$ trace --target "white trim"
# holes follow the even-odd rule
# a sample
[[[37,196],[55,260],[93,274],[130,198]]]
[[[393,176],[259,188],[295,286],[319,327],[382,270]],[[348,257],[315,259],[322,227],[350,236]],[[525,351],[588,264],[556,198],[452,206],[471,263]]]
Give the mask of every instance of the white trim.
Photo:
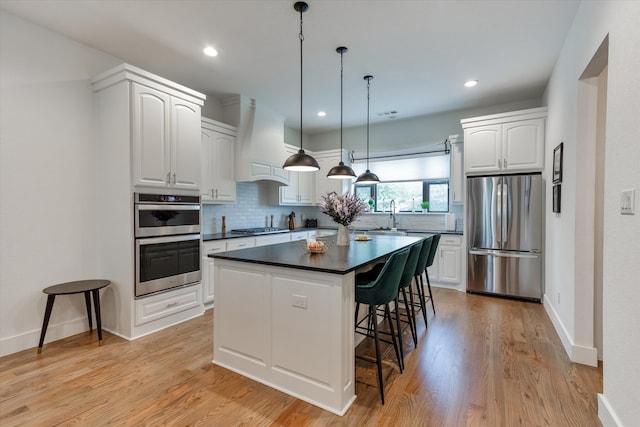
[[[608,400],[604,394],[597,393],[598,401],[598,416],[604,427],[623,427],[623,425],[619,418],[611,406]]]
[[[88,331],[88,318],[85,316],[55,324],[50,323],[48,326],[43,347],[48,343],[74,335]],[[32,348],[35,350],[39,343],[41,329],[33,330],[10,337],[0,339],[0,357]],[[98,345],[96,326],[94,321],[93,327],[96,338],[96,345]]]
[[[596,367],[598,366],[597,349],[593,347],[588,347],[577,345],[573,342],[573,339],[565,327],[557,312],[555,310],[547,294],[545,294],[543,299],[545,311],[546,311],[558,335],[567,354],[572,362]]]

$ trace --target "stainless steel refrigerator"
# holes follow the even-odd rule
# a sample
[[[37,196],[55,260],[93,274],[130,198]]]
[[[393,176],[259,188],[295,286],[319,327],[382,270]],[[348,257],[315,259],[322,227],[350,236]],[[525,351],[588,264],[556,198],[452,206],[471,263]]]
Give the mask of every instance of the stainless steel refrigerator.
[[[525,175],[504,175],[467,178],[467,227],[468,245],[467,292],[483,293],[537,301],[542,299],[543,233],[543,187],[541,173]]]

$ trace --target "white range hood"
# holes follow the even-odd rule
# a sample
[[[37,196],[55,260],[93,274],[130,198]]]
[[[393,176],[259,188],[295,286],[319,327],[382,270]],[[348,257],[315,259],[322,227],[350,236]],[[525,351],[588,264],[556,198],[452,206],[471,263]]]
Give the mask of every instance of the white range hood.
[[[225,122],[237,127],[235,180],[239,182],[268,180],[288,185],[290,181],[289,172],[283,169],[282,166],[287,157],[284,142],[284,117],[278,114],[266,106],[258,104],[256,100],[240,95],[235,95],[224,99],[223,104],[223,113]]]

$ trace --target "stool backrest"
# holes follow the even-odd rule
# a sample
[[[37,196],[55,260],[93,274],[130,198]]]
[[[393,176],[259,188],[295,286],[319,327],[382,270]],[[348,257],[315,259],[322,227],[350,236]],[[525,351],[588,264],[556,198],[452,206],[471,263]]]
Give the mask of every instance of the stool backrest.
[[[441,235],[439,234],[435,234],[437,235],[432,236],[433,238],[427,263],[426,267],[428,267],[432,266],[437,250],[437,249]]]
[[[420,253],[422,249],[424,240],[421,240],[409,248],[409,254],[407,258],[406,264],[401,277],[399,287],[401,288],[406,287],[411,285],[414,275],[419,259]]]
[[[364,287],[374,288],[374,294],[370,303],[375,305],[386,304],[397,298],[400,280],[403,271],[409,254],[409,248],[405,248],[392,254],[386,261],[384,266],[377,278],[372,282]]]
[[[433,240],[433,236],[430,236],[423,241],[423,244],[419,255],[417,264],[414,273],[414,277],[422,274],[427,266],[428,259]]]

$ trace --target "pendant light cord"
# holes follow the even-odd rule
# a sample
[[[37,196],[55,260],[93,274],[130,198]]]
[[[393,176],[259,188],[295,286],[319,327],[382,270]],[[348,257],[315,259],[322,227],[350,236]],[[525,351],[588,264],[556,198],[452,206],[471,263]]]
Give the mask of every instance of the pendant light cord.
[[[302,132],[303,126],[303,43],[304,39],[303,30],[303,13],[305,9],[301,7],[300,12],[300,31],[299,35],[300,45],[300,150],[303,151],[303,136]]]
[[[369,169],[369,127],[370,105],[370,81],[371,77],[370,77],[368,78],[367,79],[367,137],[367,172]]]
[[[341,118],[340,131],[340,157],[342,162],[343,142],[343,56],[344,50],[347,50],[341,48],[340,52],[341,60],[341,83],[340,87],[341,103],[341,115],[340,120]]]

